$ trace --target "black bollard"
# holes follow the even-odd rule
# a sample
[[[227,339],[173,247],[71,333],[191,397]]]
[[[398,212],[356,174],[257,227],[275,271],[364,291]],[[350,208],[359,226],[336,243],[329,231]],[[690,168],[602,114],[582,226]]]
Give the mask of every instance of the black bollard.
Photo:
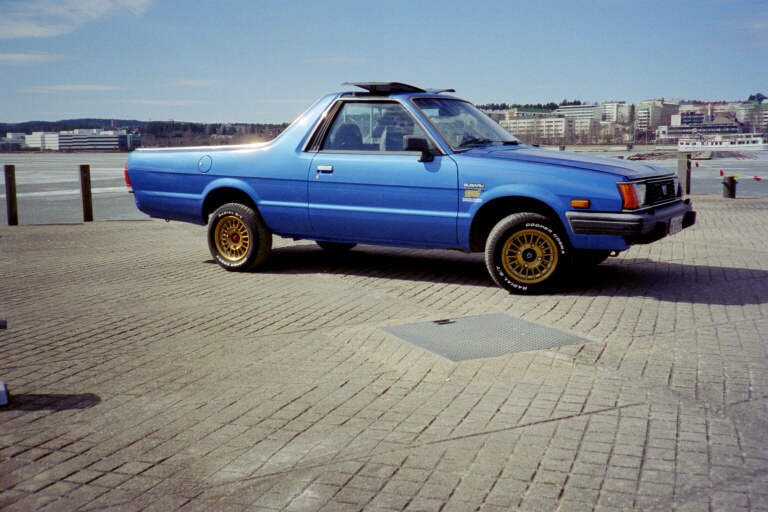
[[[9,226],[14,226],[18,225],[18,212],[15,175],[15,165],[4,165],[4,173],[6,193],[7,221]]]
[[[723,184],[723,198],[736,198],[736,188],[737,182],[735,176],[724,176],[722,184]]]
[[[93,222],[93,216],[92,193],[91,189],[90,166],[88,165],[80,165],[79,173],[80,175],[81,195],[83,210],[83,218],[84,222]]]

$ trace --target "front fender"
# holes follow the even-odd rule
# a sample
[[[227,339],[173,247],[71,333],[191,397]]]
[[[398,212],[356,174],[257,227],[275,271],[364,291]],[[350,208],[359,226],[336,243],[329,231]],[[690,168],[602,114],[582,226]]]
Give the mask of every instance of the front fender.
[[[489,190],[479,190],[479,196],[477,190],[465,187],[460,193],[461,199],[458,220],[458,230],[460,238],[460,244],[464,247],[469,247],[473,222],[478,218],[490,219],[494,222],[498,221],[500,216],[504,216],[514,213],[533,210],[550,216],[553,211],[570,236],[571,234],[565,214],[569,206],[570,198],[566,204],[563,198],[542,187],[522,184],[510,184],[495,187]],[[531,204],[536,204],[536,209],[532,208]],[[487,212],[490,208],[494,213]],[[481,211],[488,215],[481,215]]]
[[[538,186],[526,184],[510,184],[506,185],[498,186],[486,191],[482,191],[480,195],[482,202],[472,202],[467,212],[468,217],[472,218],[483,205],[500,198],[507,198],[511,197],[526,198],[546,204],[556,212],[564,224],[566,221],[565,213],[570,207],[570,199],[566,199],[545,188]]]

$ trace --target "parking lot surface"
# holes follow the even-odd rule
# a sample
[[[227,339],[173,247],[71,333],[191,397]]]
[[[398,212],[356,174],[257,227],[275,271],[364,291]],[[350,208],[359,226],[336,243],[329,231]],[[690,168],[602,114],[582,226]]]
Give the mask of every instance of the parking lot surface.
[[[480,255],[360,246],[345,254],[328,253],[310,242],[275,239],[275,251],[262,271],[229,274],[211,262],[203,227],[157,221],[94,222],[86,224],[0,227],[0,317],[8,322],[0,334],[0,377],[9,390],[11,404],[0,407],[0,510],[246,510],[571,511],[668,510],[695,511],[768,510],[768,199],[694,196],[698,225],[658,243],[633,248],[595,268],[579,272],[559,294],[526,297],[510,295],[492,284]],[[568,344],[495,356],[452,360],[392,334],[400,326],[430,322],[446,323],[498,314],[570,335]],[[482,323],[465,343],[483,343],[486,333]]]

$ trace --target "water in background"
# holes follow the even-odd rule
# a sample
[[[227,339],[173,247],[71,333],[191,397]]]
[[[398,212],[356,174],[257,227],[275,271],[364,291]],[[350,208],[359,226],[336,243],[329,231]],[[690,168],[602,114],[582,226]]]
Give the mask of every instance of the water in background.
[[[127,192],[123,177],[123,167],[127,158],[126,153],[0,153],[0,167],[6,164],[16,165],[16,176],[19,224],[82,223],[82,208],[79,186],[79,165],[90,164],[93,200],[94,220],[138,220],[149,218],[136,209],[133,196]],[[768,197],[768,151],[738,154],[716,153],[711,160],[693,161],[691,177],[691,193],[695,195],[722,195],[723,189],[721,171],[726,175],[738,175],[737,188],[737,197]],[[570,146],[568,149],[600,156],[617,158],[640,154],[655,153],[654,148],[637,147],[634,151],[603,151]],[[677,168],[677,152],[666,151],[671,158],[642,160],[643,162],[676,172]],[[7,225],[4,173],[0,174],[0,226]],[[763,179],[758,182],[755,177]]]
[[[768,151],[757,151],[753,152],[730,153],[724,152],[714,153],[711,160],[693,160],[691,167],[691,195],[722,195],[723,189],[721,171],[727,176],[738,175],[737,182],[737,197],[768,197]],[[660,155],[658,158],[654,157],[641,161],[646,163],[672,171],[677,173],[677,161],[678,153],[675,151],[657,152],[652,149],[636,149],[632,151],[615,151],[589,152],[594,155],[617,158],[622,157],[626,159],[630,156],[639,154]],[[672,156],[665,159],[661,156]],[[582,152],[577,147],[576,152]]]
[[[128,155],[124,153],[0,153],[0,168],[12,163],[15,167],[19,225],[79,223],[83,221],[83,211],[80,191],[79,165],[90,165],[91,184],[94,220],[139,220],[149,218],[136,208],[133,195],[129,193],[124,181],[123,170]],[[4,172],[0,172],[0,225],[7,225],[7,215]]]

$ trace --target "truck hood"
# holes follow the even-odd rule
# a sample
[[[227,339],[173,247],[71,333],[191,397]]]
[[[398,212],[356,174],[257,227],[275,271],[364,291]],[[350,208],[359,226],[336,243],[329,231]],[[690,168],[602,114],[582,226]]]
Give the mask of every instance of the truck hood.
[[[560,166],[570,168],[576,168],[622,176],[628,180],[634,180],[670,174],[670,171],[649,164],[613,158],[595,156],[578,153],[549,150],[528,146],[506,147],[478,148],[463,154],[470,156],[476,156],[484,158],[491,158],[509,161],[523,162],[553,166]]]

